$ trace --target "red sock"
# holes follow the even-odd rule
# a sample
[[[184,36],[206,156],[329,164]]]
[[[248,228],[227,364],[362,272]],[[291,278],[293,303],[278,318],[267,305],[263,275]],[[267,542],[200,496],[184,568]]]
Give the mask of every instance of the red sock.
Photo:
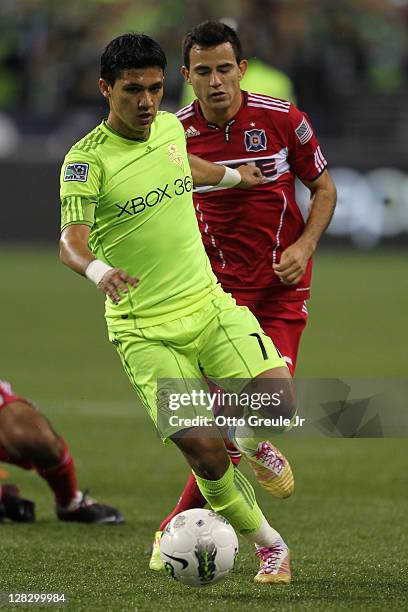
[[[203,508],[207,502],[199,490],[193,473],[190,473],[189,477],[177,504],[172,512],[162,523],[159,528],[160,531],[163,531],[172,518],[183,511],[194,508]]]
[[[44,478],[54,493],[57,505],[64,507],[68,506],[75,496],[77,492],[77,481],[73,459],[66,443],[64,441],[64,447],[59,460],[57,464],[51,467],[45,468],[36,468],[39,475]]]

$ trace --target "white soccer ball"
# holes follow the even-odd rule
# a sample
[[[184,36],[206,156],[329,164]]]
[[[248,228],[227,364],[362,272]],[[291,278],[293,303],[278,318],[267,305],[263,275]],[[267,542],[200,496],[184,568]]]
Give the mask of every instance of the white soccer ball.
[[[160,554],[167,574],[186,585],[196,587],[212,585],[225,578],[232,569],[238,552],[238,541],[237,536],[233,528],[225,518],[211,510],[203,509],[191,509],[178,514],[172,519],[163,532],[160,543]]]

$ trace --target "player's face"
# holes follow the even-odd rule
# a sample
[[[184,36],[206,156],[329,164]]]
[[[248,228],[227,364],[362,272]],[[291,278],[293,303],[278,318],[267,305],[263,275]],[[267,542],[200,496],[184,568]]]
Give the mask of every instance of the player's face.
[[[110,110],[108,120],[111,127],[126,137],[142,139],[147,139],[151,125],[156,115],[163,96],[163,85],[164,77],[162,69],[158,67],[151,67],[144,69],[131,69],[122,71],[121,75],[112,86],[102,79],[98,82],[101,92],[109,101]]]
[[[190,68],[182,67],[182,73],[185,79],[191,84],[205,114],[220,116],[227,114],[231,111],[237,112],[241,103],[240,81],[246,71],[247,63],[244,59],[238,64],[231,44],[227,42],[214,47],[206,48],[195,45],[190,50]]]

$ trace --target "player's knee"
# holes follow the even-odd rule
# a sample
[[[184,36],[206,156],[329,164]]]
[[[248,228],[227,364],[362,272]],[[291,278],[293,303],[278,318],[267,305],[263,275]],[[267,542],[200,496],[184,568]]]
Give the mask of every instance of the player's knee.
[[[296,413],[296,400],[294,384],[291,377],[280,378],[270,377],[257,377],[245,389],[246,394],[249,396],[250,400],[249,406],[253,409],[258,410],[262,414],[268,417],[275,418],[291,419]]]
[[[283,418],[287,419],[291,419],[295,416],[296,412],[296,397],[294,384],[293,379],[285,379],[282,383],[282,387],[279,391],[278,397],[279,401],[279,414],[283,416]]]
[[[9,457],[14,461],[18,461],[26,458],[27,432],[27,415],[30,415],[33,408],[20,401],[14,402],[2,410],[0,414],[0,438],[1,444],[5,449]]]
[[[217,480],[222,477],[228,467],[229,459],[225,446],[222,440],[218,438],[184,438],[174,439],[177,444],[184,454],[194,472],[205,479],[212,480]]]

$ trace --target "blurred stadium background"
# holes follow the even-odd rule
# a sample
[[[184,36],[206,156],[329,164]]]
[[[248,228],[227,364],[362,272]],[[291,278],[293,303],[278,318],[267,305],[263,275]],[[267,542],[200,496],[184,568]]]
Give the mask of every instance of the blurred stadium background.
[[[328,235],[368,249],[384,242],[406,239],[408,231],[408,164],[406,150],[408,135],[408,2],[404,0],[252,0],[209,0],[205,2],[174,0],[153,0],[147,3],[136,0],[72,0],[68,3],[52,0],[0,0],[0,175],[8,202],[1,226],[1,240],[55,240],[58,215],[57,196],[57,168],[67,148],[105,115],[105,106],[96,86],[101,49],[113,37],[127,30],[144,31],[157,38],[166,50],[169,62],[163,108],[176,111],[180,104],[182,79],[179,73],[181,39],[190,26],[206,18],[226,19],[237,27],[247,56],[261,60],[286,74],[291,80],[299,107],[308,112],[318,133],[339,189],[339,206]],[[41,206],[32,206],[32,187]],[[22,212],[27,222],[20,224]]]
[[[155,37],[165,48],[169,64],[163,108],[176,111],[183,91],[179,72],[181,39],[189,27],[205,19],[228,19],[237,25],[247,57],[256,57],[290,77],[299,107],[310,115],[339,190],[337,212],[316,256],[310,323],[303,342],[298,375],[307,377],[407,377],[408,243],[408,0],[189,0],[114,0],[0,0],[0,176],[2,195],[0,223],[1,350],[0,377],[11,380],[18,392],[35,399],[73,446],[81,481],[92,486],[92,493],[124,510],[129,525],[106,536],[99,530],[55,524],[47,489],[32,475],[10,470],[27,495],[38,502],[38,528],[0,526],[0,544],[14,559],[12,566],[0,559],[0,591],[47,589],[70,592],[74,609],[147,610],[153,605],[186,610],[186,590],[151,577],[147,570],[147,544],[160,519],[176,499],[185,476],[184,464],[174,449],[162,449],[147,418],[137,402],[105,333],[102,298],[93,287],[58,263],[59,209],[59,167],[67,148],[105,116],[105,105],[97,90],[100,51],[111,38],[127,30],[143,31]],[[348,609],[402,609],[406,598],[406,562],[402,553],[407,464],[405,440],[306,440],[295,443],[287,439],[282,445],[294,461],[299,493],[283,507],[273,503],[274,516],[295,550],[296,586],[289,592],[277,591],[267,609],[341,609],[348,600]],[[260,609],[265,596],[248,582],[249,550],[244,546],[229,597],[222,586],[210,590],[187,605],[232,606],[237,610]],[[271,502],[260,492],[265,508]],[[299,189],[302,203],[306,191]]]

